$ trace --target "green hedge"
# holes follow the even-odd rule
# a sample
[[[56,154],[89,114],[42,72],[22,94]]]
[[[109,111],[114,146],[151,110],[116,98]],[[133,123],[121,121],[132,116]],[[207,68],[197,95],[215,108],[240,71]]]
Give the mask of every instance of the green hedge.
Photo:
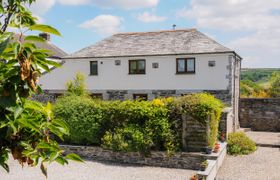
[[[102,131],[104,120],[105,115],[102,104],[96,103],[87,97],[73,96],[64,96],[58,99],[55,105],[54,110],[55,115],[59,118],[63,119],[68,123],[70,128],[70,132],[71,132],[69,137],[65,137],[65,141],[66,143],[86,145],[98,145],[101,143]]]
[[[171,152],[180,150],[182,145],[182,124],[181,117],[183,113],[189,114],[204,125],[209,114],[211,118],[210,122],[211,128],[209,139],[209,144],[212,146],[216,140],[218,132],[218,127],[219,119],[222,108],[222,103],[211,95],[205,94],[194,94],[178,98],[156,99],[152,101],[106,101],[94,100],[87,97],[73,96],[64,96],[58,99],[54,108],[56,116],[65,120],[70,126],[70,136],[66,138],[66,143],[85,145],[95,145],[110,149],[117,151],[122,151],[126,152],[135,151],[147,153],[153,150],[158,150]]]
[[[66,143],[86,145],[101,145],[106,148],[121,151],[142,151],[159,150],[174,151],[174,139],[168,121],[168,109],[164,106],[145,101],[103,101],[93,100],[85,97],[73,96],[65,96],[57,100],[54,110],[57,117],[64,119],[70,126],[70,136],[66,138]],[[139,143],[136,147],[134,143]],[[131,132],[135,131],[135,135]],[[126,143],[129,145],[124,145]]]

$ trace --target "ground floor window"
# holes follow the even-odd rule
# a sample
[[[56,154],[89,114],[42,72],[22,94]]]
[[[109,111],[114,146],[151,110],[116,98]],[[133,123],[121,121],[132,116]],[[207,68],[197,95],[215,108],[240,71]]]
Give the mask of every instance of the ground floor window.
[[[101,93],[92,93],[91,96],[93,99],[98,99],[103,100],[103,94]]]
[[[147,101],[148,99],[148,95],[146,94],[133,94],[133,99],[136,100],[142,100]]]

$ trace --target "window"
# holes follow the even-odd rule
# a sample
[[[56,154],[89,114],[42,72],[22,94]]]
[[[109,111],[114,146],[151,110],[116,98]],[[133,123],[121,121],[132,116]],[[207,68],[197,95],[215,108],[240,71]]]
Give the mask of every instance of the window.
[[[195,72],[195,58],[180,58],[176,60],[176,65],[177,63],[176,68],[177,68],[176,70],[177,74],[194,74]]]
[[[103,94],[101,93],[92,93],[91,96],[93,99],[98,99],[103,100]]]
[[[133,94],[133,99],[136,100],[142,100],[147,101],[148,99],[148,95],[146,94]]]
[[[146,64],[145,60],[129,60],[129,74],[145,74],[146,72]]]
[[[98,75],[98,61],[90,61],[90,75]]]

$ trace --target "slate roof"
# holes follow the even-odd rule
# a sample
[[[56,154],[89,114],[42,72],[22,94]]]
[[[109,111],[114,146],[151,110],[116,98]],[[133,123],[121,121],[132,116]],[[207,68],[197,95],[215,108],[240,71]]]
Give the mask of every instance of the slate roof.
[[[35,45],[39,48],[49,50],[51,55],[49,58],[61,59],[63,57],[68,55],[68,54],[58,47],[49,41],[47,41],[44,43],[36,42]],[[13,37],[15,39],[20,39],[19,34],[14,34]],[[25,37],[20,38],[22,39]]]
[[[122,33],[116,34],[97,43],[91,46],[85,48],[71,55],[64,57],[67,58],[75,58],[98,57],[121,57],[134,56],[138,56],[165,55],[195,54],[218,53],[235,52],[228,48],[223,46],[209,37],[195,29],[184,29],[182,30],[176,30],[162,31],[148,32]]]

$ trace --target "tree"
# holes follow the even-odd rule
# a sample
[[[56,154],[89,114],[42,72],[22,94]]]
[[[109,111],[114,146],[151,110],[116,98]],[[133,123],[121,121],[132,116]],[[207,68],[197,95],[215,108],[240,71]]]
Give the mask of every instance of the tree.
[[[66,85],[67,87],[67,93],[71,95],[71,94],[79,96],[86,96],[88,95],[88,91],[86,89],[85,80],[85,76],[81,73],[77,73],[76,76],[72,82],[72,80],[68,81]]]
[[[12,154],[14,159],[18,161],[22,166],[26,164],[30,166],[36,166],[41,161],[41,171],[47,176],[47,171],[45,163],[55,161],[61,164],[68,163],[68,160],[73,160],[82,161],[76,154],[69,154],[64,156],[62,151],[58,144],[50,135],[54,135],[62,139],[64,135],[68,135],[69,131],[66,123],[63,121],[54,117],[50,102],[46,105],[28,100],[32,94],[40,92],[41,90],[37,83],[42,70],[50,71],[49,66],[58,66],[58,64],[52,61],[46,59],[49,55],[47,50],[37,48],[34,42],[45,42],[45,39],[32,35],[24,36],[27,31],[39,31],[53,34],[58,36],[61,34],[57,30],[47,25],[37,24],[36,19],[26,7],[36,1],[34,0],[9,0],[1,1],[0,8],[0,18],[5,20],[0,25],[0,164],[5,170],[10,171],[7,163],[8,157],[8,153]],[[14,34],[7,31],[10,27],[15,28],[19,31],[19,37],[15,38]]]
[[[279,71],[277,74],[276,72],[274,73],[273,74],[271,78],[271,82],[270,93],[271,97],[275,98],[279,98],[280,96],[280,75]]]

